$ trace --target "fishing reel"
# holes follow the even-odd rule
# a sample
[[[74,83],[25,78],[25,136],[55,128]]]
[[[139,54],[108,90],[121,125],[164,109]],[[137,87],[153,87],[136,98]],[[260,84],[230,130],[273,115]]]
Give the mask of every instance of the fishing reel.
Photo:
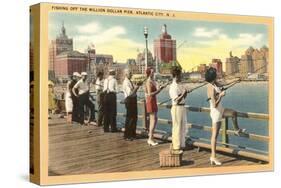
[[[137,82],[136,83],[137,86],[142,86],[144,82],[145,81],[139,81]]]

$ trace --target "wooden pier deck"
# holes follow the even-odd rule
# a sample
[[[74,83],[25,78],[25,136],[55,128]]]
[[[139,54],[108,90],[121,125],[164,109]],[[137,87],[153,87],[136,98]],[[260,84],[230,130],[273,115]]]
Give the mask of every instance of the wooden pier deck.
[[[141,137],[133,141],[124,141],[122,132],[112,133],[104,133],[102,128],[91,125],[89,126],[82,126],[67,124],[66,123],[65,119],[54,118],[49,120],[49,175],[63,175],[86,174],[113,172],[122,172],[163,169],[164,170],[172,168],[170,167],[161,168],[159,165],[159,151],[165,149],[169,148],[169,142],[159,141],[159,145],[152,147],[148,146],[146,142],[146,138]],[[209,162],[210,151],[205,149],[198,152],[197,147],[184,152],[183,157],[183,165],[176,168],[187,168],[210,167],[212,168]],[[218,158],[223,164],[223,166],[231,166],[261,164],[255,160],[231,155],[227,154],[219,153]]]

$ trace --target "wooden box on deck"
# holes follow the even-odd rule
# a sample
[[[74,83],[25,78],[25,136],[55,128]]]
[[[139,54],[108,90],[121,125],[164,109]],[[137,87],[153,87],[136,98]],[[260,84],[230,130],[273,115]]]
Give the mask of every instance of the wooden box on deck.
[[[172,154],[170,150],[171,149],[166,149],[161,151],[160,150],[159,155],[160,167],[176,167],[181,166],[182,162],[182,154]]]

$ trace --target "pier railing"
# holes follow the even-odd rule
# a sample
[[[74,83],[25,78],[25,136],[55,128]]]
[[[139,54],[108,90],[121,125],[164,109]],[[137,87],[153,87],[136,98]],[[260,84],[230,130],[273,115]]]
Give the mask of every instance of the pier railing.
[[[244,157],[255,159],[262,162],[269,162],[269,157],[267,152],[251,148],[244,146],[231,144],[229,138],[231,136],[237,136],[233,130],[229,129],[229,118],[227,117],[223,119],[221,127],[219,133],[221,136],[221,140],[216,142],[218,143],[217,150],[222,152]],[[145,104],[145,100],[138,100],[138,107],[139,111],[138,118],[142,123],[143,129],[138,129],[136,133],[143,135],[147,135],[147,131],[144,131],[148,129],[148,116],[146,112]],[[196,137],[189,135],[187,138],[188,145],[189,144],[199,148],[197,149],[203,148],[210,149],[210,140],[205,138]],[[270,119],[268,114],[248,112],[237,112],[237,116],[241,118],[245,118],[250,119],[261,121],[267,121]],[[242,136],[250,140],[267,143],[269,142],[269,137],[264,135],[260,135],[251,133],[243,134]],[[163,131],[156,130],[154,136],[155,138],[167,141],[172,141],[171,133]],[[212,131],[211,125],[206,125],[187,123],[187,127],[190,129],[195,129],[208,132]],[[206,113],[206,114],[210,112],[210,109],[205,107],[197,107],[185,105],[186,110],[191,112]],[[168,125],[172,126],[172,122],[171,120],[158,117],[158,125]],[[168,104],[162,104],[158,103],[159,110],[164,109],[170,109],[172,105]],[[64,99],[58,99],[58,109],[64,109]],[[118,112],[117,116],[121,117],[125,117],[126,114]],[[118,99],[118,103],[122,105],[125,103]]]
[[[244,157],[255,159],[262,162],[269,162],[269,158],[267,152],[262,151],[247,147],[244,146],[231,144],[229,141],[229,136],[237,136],[233,130],[229,129],[229,121],[228,117],[223,119],[221,128],[219,133],[221,136],[221,140],[216,143],[218,143],[217,150],[222,152]],[[238,112],[237,114],[239,118],[255,119],[253,120],[265,121],[269,119],[269,115],[268,114],[248,112]],[[140,110],[138,116],[138,117],[142,122],[143,130],[148,129],[148,118],[145,107],[145,100],[140,100],[142,101],[138,101],[138,106]],[[205,138],[198,138],[189,136],[188,142],[194,146],[199,148],[205,148],[210,149],[210,143],[209,145],[210,140]],[[268,143],[270,138],[267,136],[249,133],[247,133],[242,136],[250,140],[263,142]],[[202,113],[209,113],[211,109],[204,107],[196,107],[185,105],[187,111]],[[195,124],[187,123],[187,128],[198,129],[204,131],[211,132],[212,130],[211,126]],[[156,131],[154,137],[160,139],[168,141],[172,140],[170,133],[166,133],[162,131]],[[168,119],[163,119],[159,116],[158,121],[159,126],[164,124],[172,126],[172,121]],[[158,108],[161,109],[166,109],[164,108],[170,109],[172,105],[166,104],[162,104],[158,103]],[[138,130],[138,134],[145,134],[145,131]],[[125,113],[117,113],[118,116],[125,116]],[[117,101],[121,104],[123,104],[123,101]]]

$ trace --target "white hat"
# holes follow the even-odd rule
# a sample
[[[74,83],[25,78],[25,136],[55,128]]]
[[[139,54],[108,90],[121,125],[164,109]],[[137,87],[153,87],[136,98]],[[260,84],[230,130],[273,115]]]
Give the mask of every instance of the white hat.
[[[54,86],[54,83],[50,80],[48,80],[48,85],[50,86]]]
[[[73,72],[73,76],[81,77],[81,75],[77,72]]]
[[[82,76],[87,76],[87,73],[86,72],[82,72],[81,75]]]

